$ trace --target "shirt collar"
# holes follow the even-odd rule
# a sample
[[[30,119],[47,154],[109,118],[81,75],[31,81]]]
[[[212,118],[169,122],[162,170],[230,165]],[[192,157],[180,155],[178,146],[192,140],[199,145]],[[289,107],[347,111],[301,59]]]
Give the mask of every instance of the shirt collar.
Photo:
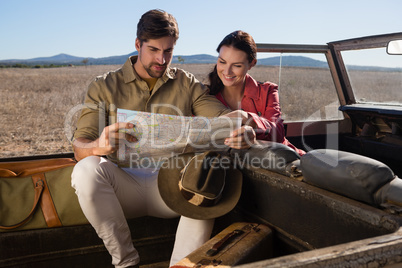
[[[258,82],[254,79],[248,74],[246,74],[246,80],[245,85],[244,96],[257,100],[260,98],[259,93],[260,95],[260,91],[258,89]]]
[[[134,63],[138,60],[138,56],[130,56],[124,64],[122,68],[124,80],[125,84],[133,81],[137,79],[142,80],[141,78],[136,72],[133,67]],[[166,82],[170,79],[175,79],[176,75],[176,68],[172,68],[168,67],[164,75],[163,75],[161,79],[165,82]]]

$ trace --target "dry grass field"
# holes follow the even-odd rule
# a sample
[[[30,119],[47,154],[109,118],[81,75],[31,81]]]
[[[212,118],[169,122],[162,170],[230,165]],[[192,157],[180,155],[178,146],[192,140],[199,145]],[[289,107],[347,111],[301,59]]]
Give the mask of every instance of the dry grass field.
[[[86,87],[95,76],[118,67],[116,66],[93,66],[89,67],[73,67],[42,69],[0,69],[0,98],[2,102],[0,109],[0,158],[15,156],[34,155],[67,152],[71,151],[71,146],[64,133],[64,124],[65,116],[73,107],[82,102]]]
[[[36,155],[71,152],[72,148],[67,137],[71,131],[71,127],[64,128],[69,119],[72,111],[76,111],[76,107],[81,104],[88,84],[98,75],[117,69],[119,66],[110,65],[100,66],[88,66],[53,68],[27,69],[12,68],[0,69],[0,98],[2,102],[0,109],[0,158],[30,155]],[[336,94],[331,77],[327,69],[290,68],[283,68],[281,74],[280,95],[283,117],[286,121],[306,119],[337,100]],[[258,66],[251,70],[250,74],[259,81],[271,81],[279,84],[279,67]],[[179,66],[193,73],[200,81],[205,82],[208,72],[213,68],[212,64],[197,65],[193,64],[184,64]],[[75,112],[73,118],[77,118],[78,112]]]

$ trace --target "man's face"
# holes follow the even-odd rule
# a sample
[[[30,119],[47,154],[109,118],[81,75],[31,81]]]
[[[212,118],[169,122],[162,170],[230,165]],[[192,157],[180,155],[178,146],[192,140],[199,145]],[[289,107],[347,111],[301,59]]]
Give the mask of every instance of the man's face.
[[[137,38],[135,43],[138,54],[138,59],[134,66],[136,71],[141,77],[146,78],[157,78],[162,77],[166,70],[166,69],[170,64],[172,59],[175,42],[174,37],[164,37],[157,39],[151,39],[141,45],[139,40]]]

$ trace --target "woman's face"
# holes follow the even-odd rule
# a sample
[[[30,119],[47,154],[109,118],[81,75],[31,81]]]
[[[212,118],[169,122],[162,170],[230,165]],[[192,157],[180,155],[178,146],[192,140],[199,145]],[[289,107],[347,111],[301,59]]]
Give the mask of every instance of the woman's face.
[[[251,63],[249,63],[247,55],[244,51],[235,48],[231,46],[221,46],[219,53],[219,57],[217,63],[217,72],[219,77],[223,83],[225,87],[243,87],[245,79],[247,73],[255,64],[255,60]]]

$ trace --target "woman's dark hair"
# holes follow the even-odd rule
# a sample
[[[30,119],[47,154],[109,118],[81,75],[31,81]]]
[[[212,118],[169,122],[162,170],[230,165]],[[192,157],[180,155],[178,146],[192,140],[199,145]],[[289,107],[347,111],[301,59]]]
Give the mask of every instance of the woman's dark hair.
[[[217,48],[217,52],[219,53],[222,46],[231,46],[235,48],[245,52],[247,55],[250,64],[253,60],[256,60],[257,48],[256,44],[253,39],[251,35],[243,31],[238,30],[231,33],[226,36],[220,43]],[[215,95],[223,90],[224,86],[217,73],[217,68],[216,64],[213,70],[208,76],[210,84],[209,86],[210,90],[210,94]]]
[[[170,14],[162,10],[156,9],[147,12],[143,14],[139,21],[137,25],[137,37],[140,41],[141,45],[150,39],[157,39],[168,36],[173,37],[177,41],[179,37],[179,31],[177,22],[175,18]]]

